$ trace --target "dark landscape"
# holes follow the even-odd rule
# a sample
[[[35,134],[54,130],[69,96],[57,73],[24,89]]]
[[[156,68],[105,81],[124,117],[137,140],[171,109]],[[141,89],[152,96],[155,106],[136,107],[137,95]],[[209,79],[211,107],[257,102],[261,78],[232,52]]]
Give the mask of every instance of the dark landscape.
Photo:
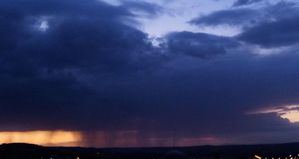
[[[137,148],[91,148],[69,147],[47,147],[29,144],[17,143],[19,144],[4,144],[0,146],[0,158],[3,159],[223,159],[250,159],[248,158],[257,159],[298,159],[299,147],[299,143],[278,144],[260,145],[241,145],[219,146],[205,146],[183,147]]]

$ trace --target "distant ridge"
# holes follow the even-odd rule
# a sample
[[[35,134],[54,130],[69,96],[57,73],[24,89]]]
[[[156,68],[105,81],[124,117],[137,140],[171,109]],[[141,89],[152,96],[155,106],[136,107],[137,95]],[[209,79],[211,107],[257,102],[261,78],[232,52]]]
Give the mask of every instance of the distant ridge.
[[[73,147],[61,146],[44,146],[35,144],[25,143],[6,143],[0,144],[0,148],[9,148],[26,149],[31,148],[44,149],[48,148],[49,149],[59,149],[57,148],[64,149],[84,149],[103,150],[144,150],[149,149],[147,150],[156,149],[211,149],[216,148],[220,149],[225,148],[237,148],[241,147],[245,148],[256,147],[268,148],[272,147],[295,147],[299,146],[299,142],[290,142],[292,143],[288,143],[268,144],[239,144],[219,145],[210,145],[190,146],[183,146],[171,147],[173,146],[165,147],[110,147],[112,148],[106,147],[102,148],[90,147],[81,147],[77,146]]]
[[[276,158],[287,158],[291,155],[293,159],[299,159],[299,143],[270,144],[250,145],[235,145],[213,146],[208,145],[204,146],[180,147],[173,147],[133,148],[93,148],[71,147],[48,147],[31,144],[21,143],[15,143],[11,144],[4,144],[0,145],[0,159],[33,159],[50,158],[55,159],[72,158],[76,159],[78,157],[81,159],[95,159],[99,158],[112,159],[154,159],[177,158],[173,156],[179,156],[182,158],[216,158],[214,159],[223,158],[252,158],[256,155],[269,158],[269,159]],[[172,157],[164,157],[168,155]]]

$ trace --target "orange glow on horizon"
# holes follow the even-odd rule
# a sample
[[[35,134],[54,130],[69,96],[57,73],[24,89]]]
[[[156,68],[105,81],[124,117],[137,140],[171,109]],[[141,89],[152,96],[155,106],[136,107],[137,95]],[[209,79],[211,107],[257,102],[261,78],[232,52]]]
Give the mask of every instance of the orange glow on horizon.
[[[79,131],[66,131],[60,130],[62,131],[16,131],[8,132],[10,131],[0,132],[0,144],[7,143],[27,143],[46,146],[65,146],[96,147],[143,147],[174,146],[192,146],[206,144],[220,144],[227,141],[211,136],[205,137],[200,136],[198,137],[180,137],[175,139],[171,136],[165,137],[161,137],[153,135],[145,136],[139,136],[138,131],[132,130],[125,130],[112,132],[100,131],[89,132]]]
[[[23,132],[0,132],[0,143],[28,143],[41,145],[50,146],[55,146],[53,145],[62,146],[75,146],[80,142],[82,141],[82,136],[80,132],[66,131],[25,131]]]
[[[288,119],[291,123],[295,123],[299,122],[299,111],[297,110],[291,110],[293,111],[289,111],[284,114],[281,115],[281,118]]]

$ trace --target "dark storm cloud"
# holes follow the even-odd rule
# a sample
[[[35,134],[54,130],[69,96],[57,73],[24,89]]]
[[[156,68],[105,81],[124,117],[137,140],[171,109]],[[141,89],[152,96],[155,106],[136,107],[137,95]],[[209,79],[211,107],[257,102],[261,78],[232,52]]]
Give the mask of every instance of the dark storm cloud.
[[[127,20],[132,21],[136,15],[130,12],[131,6],[112,6],[99,1],[68,0],[64,1],[53,0],[49,1],[19,0],[15,2],[0,2],[0,71],[0,130],[20,130],[63,129],[85,131],[92,136],[94,131],[105,131],[111,134],[120,131],[133,130],[137,131],[141,146],[149,143],[151,138],[168,138],[174,134],[179,138],[206,136],[214,136],[222,138],[227,138],[232,142],[248,142],[244,137],[260,139],[253,135],[264,136],[263,141],[275,142],[274,139],[266,138],[269,132],[276,134],[277,140],[286,136],[293,131],[298,131],[298,126],[295,126],[273,114],[247,115],[247,112],[266,106],[293,104],[298,104],[299,88],[299,76],[297,66],[299,57],[298,46],[295,45],[275,55],[259,56],[253,51],[239,44],[238,39],[201,33],[177,32],[169,34],[159,47],[154,47],[145,33],[131,26],[125,25]],[[42,22],[47,23],[48,27],[41,29]]]
[[[270,16],[270,20],[261,21],[255,25],[254,25],[243,30],[245,31],[239,35],[238,38],[249,43],[255,44],[259,45],[263,47],[276,47],[292,45],[298,43],[299,38],[298,35],[299,31],[298,26],[299,8],[295,3],[289,3],[281,2],[277,4],[266,8],[266,10]]]
[[[298,7],[296,3],[288,2],[280,2],[272,5],[268,5],[258,8],[234,8],[216,11],[211,13],[210,14],[198,17],[190,21],[190,23],[195,25],[202,26],[212,26],[223,25],[240,26],[244,28],[257,25],[262,23],[269,22],[277,21],[282,19],[291,18],[295,16],[298,16],[299,12],[298,11]]]
[[[180,32],[176,32],[178,33],[173,33],[169,34],[167,38],[168,40],[167,42],[168,48],[171,53],[180,53],[203,58],[209,58],[219,54],[224,54],[226,53],[228,49],[236,47],[239,45],[238,42],[230,38],[218,36],[207,34],[202,33]]]
[[[286,46],[298,43],[298,24],[299,10],[297,4],[289,2],[279,2],[279,3],[267,6],[260,9],[241,8],[237,9],[232,9],[217,11],[208,15],[194,19],[190,23],[201,26],[209,26],[224,25],[239,26],[243,29],[241,34],[237,36],[240,40],[250,43],[259,45],[263,47],[275,47]]]
[[[112,74],[124,74],[128,75],[132,72],[136,72],[140,69],[155,67],[155,63],[162,59],[155,60],[155,51],[148,40],[147,35],[122,23],[127,18],[131,18],[134,16],[123,7],[115,7],[99,1],[87,1],[86,3],[79,0],[75,1],[47,1],[41,2],[20,0],[20,1],[13,3],[8,2],[0,4],[1,16],[1,36],[0,40],[4,45],[0,48],[1,52],[1,102],[2,109],[1,122],[4,129],[16,124],[25,128],[44,127],[44,125],[55,128],[62,127],[68,128],[73,127],[68,121],[73,122],[80,114],[85,112],[83,107],[87,105],[91,107],[86,109],[86,114],[82,115],[83,120],[89,116],[89,111],[93,109],[97,109],[97,105],[104,105],[106,101],[100,95],[96,95],[94,88],[90,88],[87,83],[82,82],[94,75],[103,76],[108,76]],[[43,20],[47,22],[49,28],[45,31],[39,30],[40,24]],[[52,123],[59,123],[64,117],[68,117],[62,125]],[[28,126],[26,121],[31,124]]]
[[[238,38],[249,43],[256,44],[260,45],[264,47],[275,47],[286,46],[298,43],[299,41],[299,23],[298,19],[299,17],[292,17],[294,18],[283,19],[278,21],[266,23],[263,23],[257,26],[247,29],[244,33],[240,34]]]
[[[247,5],[259,2],[263,1],[261,0],[238,0],[232,5],[235,6],[240,6]]]
[[[214,12],[208,15],[199,17],[194,19],[189,22],[192,24],[201,26],[208,25],[219,25],[223,24],[234,25],[241,25],[245,23],[249,23],[254,22],[255,19],[258,18],[259,15],[257,11],[252,9],[243,8],[241,9],[222,10],[220,11]]]
[[[118,82],[118,86],[113,86],[114,82],[109,86],[111,94],[114,94],[112,103],[117,103],[121,101],[121,105],[118,110],[123,112],[124,119],[130,119],[130,125],[132,129],[137,129],[143,131],[145,137],[150,134],[169,135],[174,131],[178,137],[182,137],[186,136],[191,137],[212,135],[230,138],[247,134],[259,134],[270,140],[271,136],[265,135],[270,132],[277,133],[282,131],[286,132],[297,131],[285,120],[279,118],[276,114],[260,115],[246,115],[247,111],[254,110],[262,107],[276,105],[283,105],[293,103],[298,103],[298,83],[296,79],[299,77],[295,67],[298,57],[298,52],[289,51],[284,54],[262,57],[240,52],[215,57],[213,60],[203,60],[188,56],[181,56],[170,61],[165,64],[163,69],[161,68],[154,73],[137,77],[128,82]],[[290,62],[285,64],[285,60]]]

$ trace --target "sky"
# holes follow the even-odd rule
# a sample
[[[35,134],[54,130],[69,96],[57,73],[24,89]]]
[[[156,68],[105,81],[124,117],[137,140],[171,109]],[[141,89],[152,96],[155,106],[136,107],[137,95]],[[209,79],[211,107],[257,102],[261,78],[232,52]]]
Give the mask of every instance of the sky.
[[[159,0],[17,0],[13,2],[5,0],[0,3],[0,143],[24,142],[52,146],[122,147],[181,146],[239,144],[282,143],[299,141],[299,74],[298,70],[299,56],[299,4],[297,0]]]

